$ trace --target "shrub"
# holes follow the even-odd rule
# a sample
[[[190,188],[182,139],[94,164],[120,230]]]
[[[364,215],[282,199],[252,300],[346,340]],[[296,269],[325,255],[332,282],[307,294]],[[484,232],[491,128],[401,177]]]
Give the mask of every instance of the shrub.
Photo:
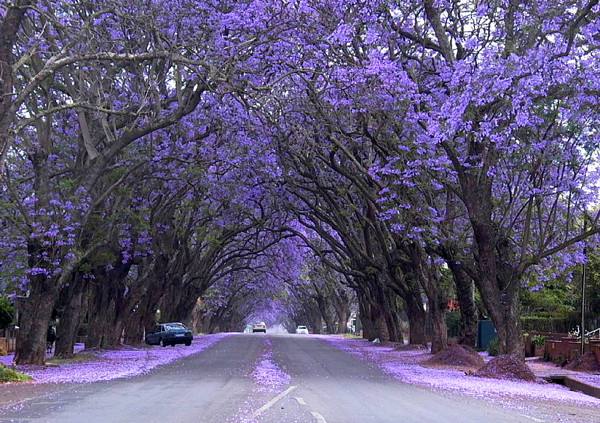
[[[494,337],[490,342],[488,346],[487,351],[488,352],[490,356],[494,356],[494,357],[499,355],[499,339],[498,337]]]
[[[8,327],[12,323],[14,315],[14,307],[7,297],[3,296],[0,296],[0,329],[4,329]]]
[[[0,365],[0,383],[11,382],[22,382],[31,380],[31,377],[27,375],[10,368]]]
[[[450,311],[446,313],[446,322],[448,334],[448,337],[460,337],[460,331],[461,319],[460,312],[456,311]]]
[[[532,343],[536,346],[542,346],[544,345],[547,338],[545,337],[547,336],[539,335],[534,335],[531,339]]]

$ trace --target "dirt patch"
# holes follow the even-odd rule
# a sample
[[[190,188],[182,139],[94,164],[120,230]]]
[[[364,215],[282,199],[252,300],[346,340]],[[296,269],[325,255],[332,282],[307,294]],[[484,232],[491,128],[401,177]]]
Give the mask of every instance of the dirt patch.
[[[424,365],[447,366],[457,366],[480,369],[485,364],[484,360],[474,349],[461,345],[451,345],[446,349],[434,355],[423,363]]]
[[[516,380],[535,381],[536,377],[529,367],[519,358],[507,355],[502,355],[492,359],[480,369],[472,374],[475,376],[489,378],[511,380]]]
[[[421,351],[428,350],[428,346],[419,344],[411,344],[395,343],[391,343],[390,347],[391,346],[393,346],[395,350],[400,351],[413,351],[411,350]]]
[[[588,352],[579,357],[572,361],[565,366],[566,369],[575,371],[594,372],[600,371],[600,364],[597,359],[594,353]]]

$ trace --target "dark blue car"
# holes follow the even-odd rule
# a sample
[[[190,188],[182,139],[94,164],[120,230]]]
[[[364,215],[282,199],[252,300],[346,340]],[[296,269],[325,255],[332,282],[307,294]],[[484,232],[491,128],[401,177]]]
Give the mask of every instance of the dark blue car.
[[[165,323],[157,325],[152,331],[147,332],[145,339],[145,342],[150,345],[161,345],[165,347],[169,345],[173,346],[177,344],[185,344],[187,347],[191,345],[193,338],[192,332],[181,323],[177,322]]]

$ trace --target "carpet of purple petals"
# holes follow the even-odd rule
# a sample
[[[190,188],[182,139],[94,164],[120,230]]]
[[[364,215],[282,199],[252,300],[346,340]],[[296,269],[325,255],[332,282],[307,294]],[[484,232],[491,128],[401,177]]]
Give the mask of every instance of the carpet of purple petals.
[[[229,418],[226,423],[258,423],[259,419],[253,415],[253,411],[263,405],[260,401],[270,399],[272,395],[281,392],[290,383],[291,377],[278,366],[273,357],[272,342],[268,337],[264,342],[264,350],[256,362],[255,367],[250,376],[256,385],[253,394],[240,406],[236,415]],[[264,395],[255,395],[258,393]]]
[[[119,378],[125,378],[147,373],[156,367],[164,365],[200,352],[222,339],[227,333],[195,337],[192,345],[188,347],[181,345],[173,347],[124,347],[113,350],[103,350],[90,352],[94,356],[88,361],[74,361],[51,366],[17,366],[17,369],[33,377],[33,383],[88,383],[111,380]],[[10,365],[12,361],[12,356],[0,357],[5,365]]]
[[[0,364],[7,366],[11,366],[13,365],[14,357],[14,353],[9,354],[4,356],[0,356]],[[80,352],[85,349],[85,347],[83,343],[76,343],[74,347],[74,353],[76,354]],[[47,359],[51,359],[53,354],[53,348],[51,351],[47,352]]]
[[[259,359],[254,370],[251,375],[253,379],[258,386],[258,390],[262,392],[278,392],[285,386],[289,384],[291,377],[281,369],[273,359],[272,344],[270,339],[265,340],[265,350]]]
[[[493,399],[502,402],[510,400],[538,400],[600,406],[600,400],[580,393],[571,391],[567,388],[559,385],[542,382],[538,383],[480,378],[466,375],[464,371],[447,368],[436,368],[424,367],[420,364],[431,356],[426,349],[416,349],[398,350],[393,347],[373,345],[367,341],[332,336],[324,339],[333,346],[366,361],[373,362],[386,373],[403,382],[427,387],[439,390],[444,390],[457,392],[480,398]]]

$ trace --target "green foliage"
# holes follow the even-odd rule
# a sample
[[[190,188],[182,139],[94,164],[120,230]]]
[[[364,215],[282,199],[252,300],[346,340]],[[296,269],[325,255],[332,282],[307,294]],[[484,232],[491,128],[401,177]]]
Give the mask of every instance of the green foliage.
[[[488,346],[487,351],[488,352],[490,356],[494,356],[494,357],[498,355],[500,350],[499,345],[499,339],[498,337],[494,337],[490,342]]]
[[[547,338],[546,337],[546,336],[541,335],[537,334],[539,335],[534,335],[531,339],[532,343],[537,346],[542,346],[544,345]]]
[[[0,365],[0,383],[11,382],[23,382],[28,381],[32,379],[31,377],[27,375],[10,368]]]
[[[521,308],[524,315],[546,316],[556,318],[564,317],[570,312],[575,310],[576,300],[578,296],[575,288],[572,283],[568,283],[565,281],[552,281],[554,282],[544,284],[544,288],[534,292],[527,289],[522,290],[520,295],[521,301]]]
[[[542,315],[540,316],[525,316],[521,318],[522,329],[531,332],[545,332],[566,333],[569,329],[567,321],[564,317],[555,317]]]
[[[600,316],[600,250],[593,250],[588,253],[589,264],[587,268],[586,287],[587,311],[593,315]]]
[[[541,332],[566,333],[572,330],[580,324],[581,315],[578,311],[568,313],[564,316],[555,317],[550,313],[544,313],[534,316],[525,316],[521,318],[522,329],[527,332]],[[598,313],[586,312],[586,327],[590,328],[595,325],[598,319]]]
[[[7,297],[3,296],[0,296],[0,329],[4,329],[8,327],[13,320],[14,316],[14,307]]]
[[[449,337],[458,337],[460,334],[461,317],[459,311],[450,311],[446,313],[446,323]]]
[[[579,322],[579,314],[581,310],[581,294],[582,266],[578,265],[571,269],[572,273],[570,279],[560,278],[543,284],[543,289],[533,292],[528,289],[523,289],[520,294],[523,326],[524,330],[548,332],[566,332],[574,328]],[[587,250],[588,262],[586,268],[586,315],[590,315],[589,320],[594,325],[594,316],[600,316],[600,250]],[[531,280],[530,285],[538,285],[537,281]]]

